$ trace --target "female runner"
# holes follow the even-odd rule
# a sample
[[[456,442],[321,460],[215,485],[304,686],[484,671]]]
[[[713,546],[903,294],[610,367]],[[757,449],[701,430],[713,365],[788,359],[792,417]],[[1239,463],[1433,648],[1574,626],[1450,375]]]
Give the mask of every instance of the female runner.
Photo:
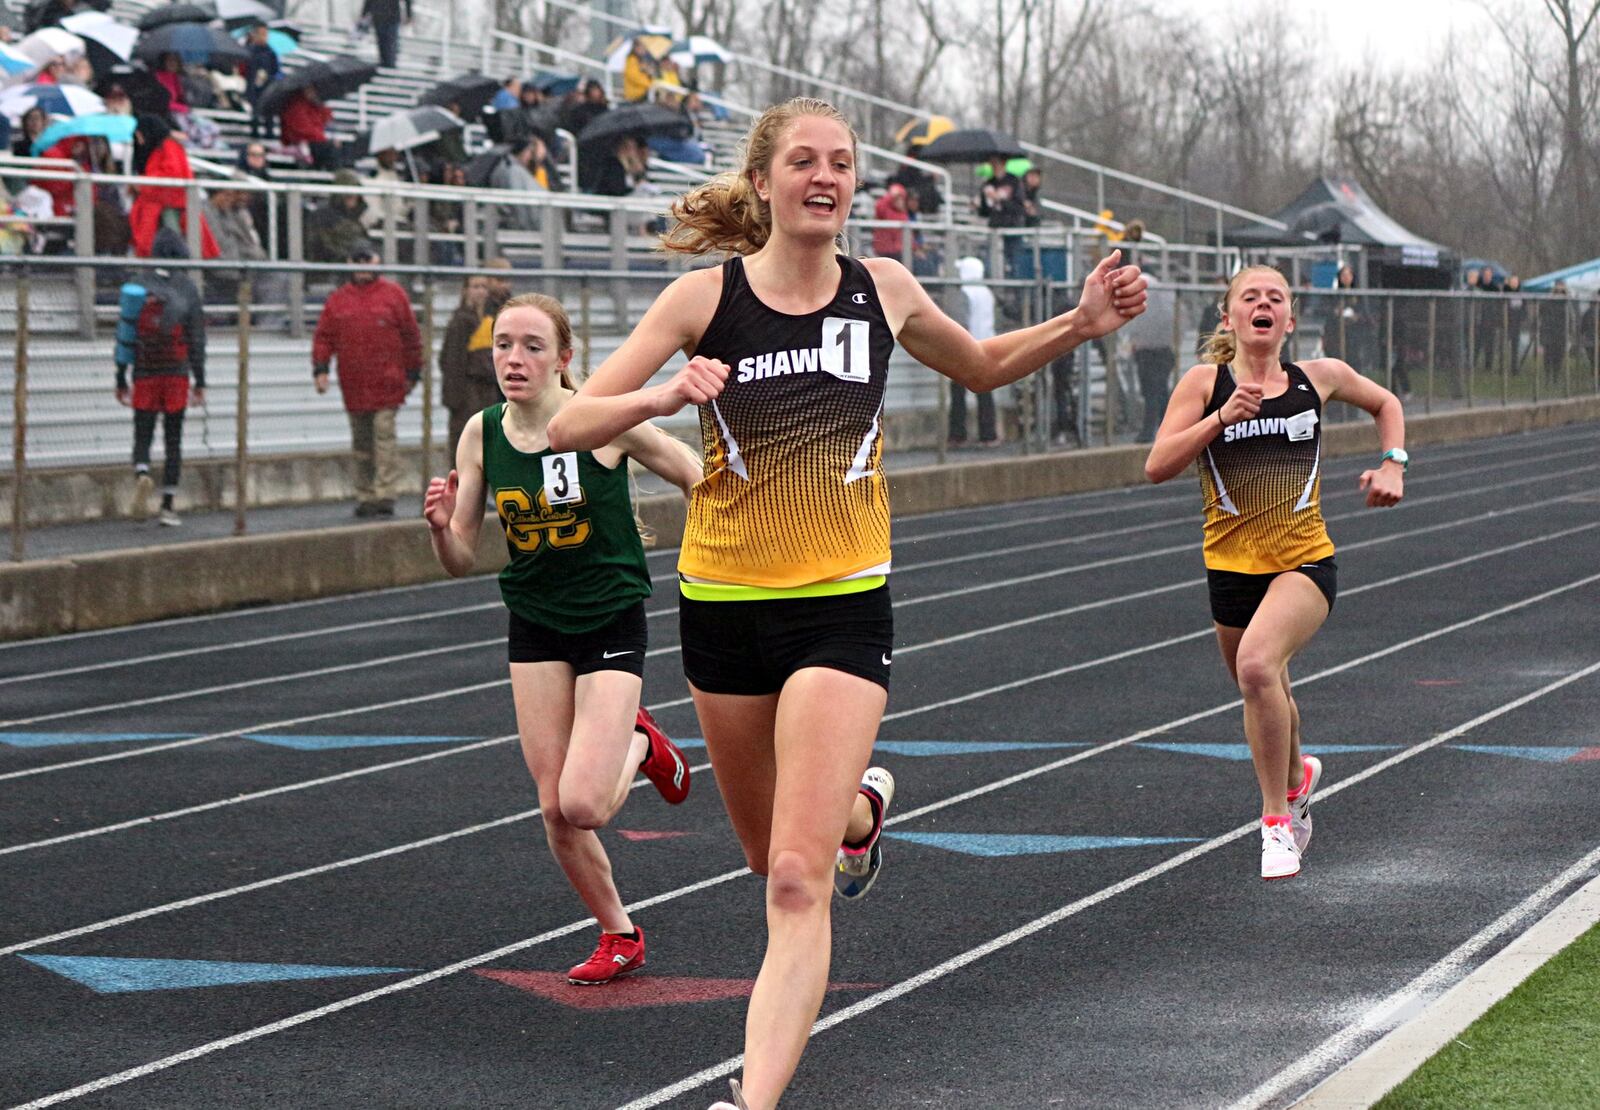
[[[1372,414],[1383,454],[1378,465],[1359,476],[1368,507],[1388,507],[1401,501],[1405,468],[1403,407],[1397,397],[1336,358],[1311,359],[1299,365],[1281,361],[1283,338],[1294,329],[1293,303],[1285,277],[1269,266],[1243,268],[1229,284],[1220,304],[1221,321],[1202,353],[1204,362],[1188,370],[1174,391],[1145,467],[1147,477],[1157,484],[1178,475],[1198,458],[1205,513],[1204,554],[1217,639],[1222,656],[1244,699],[1244,727],[1262,796],[1262,879],[1296,876],[1312,832],[1310,802],[1322,774],[1320,759],[1301,755],[1300,715],[1291,693],[1288,664],[1327,618],[1337,593],[1334,548],[1324,525],[1319,498],[1321,415],[1326,401],[1341,400]]]
[[[624,909],[597,834],[624,802],[634,775],[641,769],[671,805],[681,803],[689,792],[689,765],[639,702],[646,645],[645,599],[652,590],[630,500],[626,458],[633,458],[686,492],[703,474],[692,450],[650,425],[635,426],[588,451],[552,450],[546,431],[551,417],[574,395],[567,368],[573,352],[570,321],[558,301],[536,293],[511,298],[500,310],[493,325],[493,364],[505,400],[468,419],[449,476],[431,480],[423,502],[434,552],[444,570],[457,577],[472,571],[488,491],[504,528],[511,560],[499,577],[508,612],[510,673],[523,755],[537,786],[547,840],[558,863],[603,930],[594,954],[568,972],[571,983],[596,986],[645,966],[644,938]]]
[[[979,392],[1013,382],[1142,311],[1145,283],[1135,268],[1117,269],[1114,255],[1089,274],[1079,307],[1034,327],[979,342],[941,312],[903,265],[890,258],[856,260],[840,252],[839,240],[857,183],[855,135],[839,112],[821,100],[795,99],[765,111],[746,137],[743,170],[700,187],[677,202],[666,248],[694,255],[717,251],[731,256],[722,264],[676,278],[550,427],[551,442],[566,451],[605,443],[642,421],[699,405],[707,477],[693,489],[680,562],[683,662],[725,804],[751,870],[766,877],[767,949],[747,1013],[742,1095],[754,1110],[774,1107],[797,1066],[825,991],[831,952],[830,881],[844,898],[864,895],[882,865],[879,837],[894,786],[888,771],[867,766],[886,701],[893,646],[887,485],[881,468],[883,403],[889,355],[896,339],[919,361]],[[690,361],[664,384],[645,389],[645,382],[679,349]]]

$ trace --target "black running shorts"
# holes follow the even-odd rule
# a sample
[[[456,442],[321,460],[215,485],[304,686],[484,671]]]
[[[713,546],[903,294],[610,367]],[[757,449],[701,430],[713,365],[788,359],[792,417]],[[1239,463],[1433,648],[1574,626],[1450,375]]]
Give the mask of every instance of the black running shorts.
[[[642,678],[647,640],[647,631],[644,604],[640,601],[623,611],[611,622],[595,630],[579,634],[564,633],[527,620],[513,612],[509,614],[508,657],[510,663],[529,663],[555,661],[569,663],[577,676],[603,670],[620,670]]]
[[[1300,573],[1311,579],[1324,596],[1331,613],[1337,592],[1337,569],[1334,556],[1285,571],[1263,574],[1248,574],[1207,568],[1207,575],[1212,615],[1215,622],[1228,627],[1246,628],[1259,607],[1272,581],[1281,573]]]
[[[699,601],[680,596],[680,625],[685,675],[695,688],[708,693],[751,695],[776,694],[792,674],[806,667],[823,667],[855,675],[888,689],[893,639],[893,618],[888,584],[859,593],[809,598]]]

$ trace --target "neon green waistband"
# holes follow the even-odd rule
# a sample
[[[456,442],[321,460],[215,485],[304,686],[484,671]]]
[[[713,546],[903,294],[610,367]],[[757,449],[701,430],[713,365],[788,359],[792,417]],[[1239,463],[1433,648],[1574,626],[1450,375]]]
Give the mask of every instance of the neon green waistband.
[[[692,582],[680,579],[679,584],[682,595],[695,601],[735,601],[778,600],[845,595],[870,591],[886,584],[886,575],[874,575],[864,577],[815,583],[794,587],[763,587],[735,584]]]

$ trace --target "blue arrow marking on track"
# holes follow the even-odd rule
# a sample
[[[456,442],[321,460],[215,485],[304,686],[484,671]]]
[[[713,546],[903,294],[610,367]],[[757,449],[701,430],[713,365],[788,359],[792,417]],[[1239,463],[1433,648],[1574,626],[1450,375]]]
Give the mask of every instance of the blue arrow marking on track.
[[[1584,747],[1510,746],[1477,745],[1472,744],[1451,745],[1464,751],[1504,756],[1547,762],[1565,762],[1588,750]]]
[[[1242,742],[1228,743],[1190,743],[1140,742],[1137,747],[1158,749],[1182,754],[1199,755],[1237,761],[1247,761],[1251,758],[1248,745]],[[1393,750],[1401,746],[1394,744],[1303,744],[1304,754],[1321,755],[1332,755],[1363,752]]]
[[[188,734],[152,733],[111,733],[107,734],[23,732],[19,733],[0,733],[0,743],[17,747],[37,747],[99,743],[166,740],[187,738]]]
[[[1028,834],[923,833],[884,832],[885,836],[980,857],[999,857],[1199,842],[1199,837],[1153,837],[1071,836]]]
[[[267,963],[248,963],[200,960],[24,955],[23,959],[82,984],[99,993],[118,993],[195,988],[240,984],[400,973],[415,970],[395,967],[354,967]]]
[[[328,736],[245,734],[245,739],[303,751],[318,751],[348,748],[420,744],[437,744],[460,743],[482,739],[481,737],[380,735],[374,736],[332,735]]]

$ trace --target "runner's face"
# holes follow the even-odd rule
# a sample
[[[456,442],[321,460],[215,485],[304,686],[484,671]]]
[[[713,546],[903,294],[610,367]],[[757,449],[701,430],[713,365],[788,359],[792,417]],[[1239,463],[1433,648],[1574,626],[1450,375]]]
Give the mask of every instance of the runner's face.
[[[1224,329],[1233,331],[1241,348],[1275,352],[1281,345],[1285,336],[1294,330],[1290,292],[1282,276],[1269,269],[1249,272],[1239,281],[1229,299],[1223,322]]]
[[[501,312],[494,326],[493,360],[498,383],[507,400],[513,402],[534,400],[559,384],[558,375],[570,360],[572,352],[558,350],[555,325],[547,314],[532,306],[522,306]]]
[[[834,239],[842,229],[848,215],[856,185],[854,153],[848,130],[835,120],[817,116],[802,116],[793,123],[778,143],[768,174],[755,176],[756,189],[770,204],[774,229],[803,238]]]

